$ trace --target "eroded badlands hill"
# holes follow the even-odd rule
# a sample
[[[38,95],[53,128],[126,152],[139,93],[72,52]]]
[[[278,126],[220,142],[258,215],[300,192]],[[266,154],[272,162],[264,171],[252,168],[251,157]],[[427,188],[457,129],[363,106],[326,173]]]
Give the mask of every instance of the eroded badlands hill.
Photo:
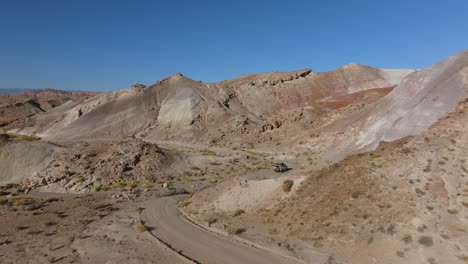
[[[269,125],[266,121],[269,117],[306,107],[317,113],[344,106],[355,102],[374,100],[388,93],[404,74],[411,71],[401,71],[381,70],[353,64],[341,68],[333,72],[315,73],[310,70],[294,72],[277,72],[265,74],[242,76],[236,79],[213,84],[206,84],[191,80],[178,73],[151,86],[137,85],[128,90],[104,93],[78,104],[68,104],[38,116],[37,126],[17,131],[21,133],[33,134],[50,140],[107,139],[129,136],[139,133],[150,138],[182,138],[208,141],[208,138],[201,138],[209,133],[211,139],[222,137],[223,133],[239,134],[257,132],[262,125]],[[248,124],[254,124],[254,131],[245,131]],[[371,96],[366,96],[367,89],[372,89]],[[376,88],[383,88],[379,92]]]

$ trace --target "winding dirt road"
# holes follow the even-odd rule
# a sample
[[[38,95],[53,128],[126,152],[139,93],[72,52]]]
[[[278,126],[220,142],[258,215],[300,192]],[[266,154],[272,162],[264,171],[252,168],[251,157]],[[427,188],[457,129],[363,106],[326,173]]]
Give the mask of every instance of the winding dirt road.
[[[247,264],[251,263],[260,264],[272,264],[276,263],[287,264],[298,264],[292,260],[273,253],[268,251],[245,245],[219,237],[201,229],[188,222],[183,220],[181,215],[177,208],[178,201],[186,196],[172,196],[150,200],[141,215],[141,219],[150,227],[156,227],[150,232],[159,239],[184,255],[200,263],[207,264],[212,264],[216,263],[223,264]]]

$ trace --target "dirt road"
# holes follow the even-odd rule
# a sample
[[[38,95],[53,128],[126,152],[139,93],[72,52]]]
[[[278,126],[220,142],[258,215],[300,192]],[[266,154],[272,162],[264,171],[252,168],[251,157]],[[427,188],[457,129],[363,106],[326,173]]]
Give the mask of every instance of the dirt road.
[[[274,263],[289,264],[298,263],[291,260],[264,250],[248,246],[219,237],[201,229],[188,222],[183,220],[177,208],[177,203],[184,196],[173,196],[150,200],[141,215],[142,220],[149,226],[155,228],[150,232],[161,240],[190,258],[195,260],[200,263],[207,264],[221,263],[226,264],[237,264],[241,263],[246,264],[250,263],[261,264],[270,264]]]

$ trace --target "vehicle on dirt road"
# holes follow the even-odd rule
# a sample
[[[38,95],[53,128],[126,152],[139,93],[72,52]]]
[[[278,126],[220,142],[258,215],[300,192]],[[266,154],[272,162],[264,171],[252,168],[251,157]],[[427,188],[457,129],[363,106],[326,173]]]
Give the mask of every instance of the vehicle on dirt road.
[[[276,163],[274,166],[274,171],[280,173],[288,171],[291,168],[287,168],[289,167],[284,163]]]

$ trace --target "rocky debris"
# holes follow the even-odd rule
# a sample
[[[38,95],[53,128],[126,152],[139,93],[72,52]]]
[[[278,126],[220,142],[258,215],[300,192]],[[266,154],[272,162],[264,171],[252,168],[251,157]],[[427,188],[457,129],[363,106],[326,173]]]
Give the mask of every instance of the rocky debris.
[[[261,130],[260,128],[260,132],[264,132],[273,130],[279,128],[283,125],[283,122],[281,121],[274,121],[271,125],[270,123],[268,124],[262,125]]]
[[[112,185],[118,183],[124,184],[133,181],[152,182],[157,176],[163,163],[167,163],[169,159],[157,145],[144,142],[135,138],[130,138],[119,142],[98,144],[93,146],[75,148],[58,153],[52,162],[44,171],[37,173],[25,181],[23,185],[26,188],[36,188],[53,184],[57,184],[66,191],[73,192],[78,192],[89,191],[95,188]]]
[[[271,76],[268,78],[264,79],[260,79],[249,82],[250,86],[265,86],[269,85],[273,86],[278,84],[287,82],[299,79],[305,77],[311,73],[312,73],[312,69],[303,69],[305,70],[301,70],[293,72],[275,73],[277,75]]]
[[[222,101],[221,105],[227,108],[230,108],[230,106],[229,102],[233,99],[235,98],[235,94],[234,93],[230,93],[227,97],[227,98]]]
[[[140,197],[141,193],[141,190],[137,188],[131,188],[129,189],[122,189],[118,190],[116,194],[112,195],[112,198],[122,200],[126,200],[133,201]]]
[[[274,80],[272,80],[268,81],[268,84],[273,85],[275,85],[279,83],[282,83],[295,80],[306,76],[312,72],[312,70],[310,69],[305,69],[300,71],[294,72],[287,76]]]
[[[6,141],[11,137],[9,135],[5,133],[1,133],[0,136],[0,142],[2,141]]]

